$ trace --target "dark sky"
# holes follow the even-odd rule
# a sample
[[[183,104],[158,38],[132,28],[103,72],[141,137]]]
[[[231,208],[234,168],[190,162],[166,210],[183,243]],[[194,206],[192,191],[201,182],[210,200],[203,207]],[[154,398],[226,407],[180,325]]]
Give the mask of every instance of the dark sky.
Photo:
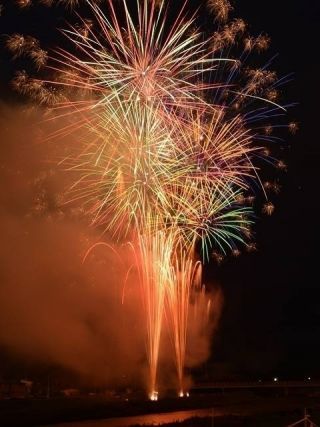
[[[294,80],[286,88],[289,99],[297,102],[298,106],[292,109],[291,114],[300,123],[300,130],[296,137],[292,138],[290,150],[285,154],[289,172],[282,179],[282,192],[276,203],[275,216],[258,220],[257,233],[258,252],[225,263],[219,270],[218,274],[225,291],[225,309],[220,330],[216,357],[237,366],[240,372],[266,372],[293,377],[308,375],[320,375],[319,361],[320,353],[320,293],[318,275],[318,202],[319,166],[318,109],[319,89],[316,82],[320,72],[320,63],[318,54],[320,6],[317,0],[302,2],[297,0],[283,1],[272,0],[263,2],[239,1],[237,10],[250,24],[254,31],[264,30],[272,37],[272,51],[280,54],[275,63],[275,67],[280,73],[294,72]]]
[[[263,31],[270,35],[272,40],[270,55],[280,53],[273,65],[280,75],[294,73],[294,80],[287,85],[286,90],[288,100],[299,104],[290,111],[290,117],[299,122],[300,132],[294,137],[290,136],[290,148],[285,150],[284,157],[288,166],[288,172],[281,177],[282,191],[276,202],[276,210],[273,216],[259,219],[256,229],[258,252],[244,255],[239,258],[226,260],[221,266],[211,265],[206,272],[208,280],[216,280],[221,284],[225,297],[225,304],[220,326],[213,348],[213,355],[209,364],[222,372],[230,372],[251,377],[277,375],[290,378],[299,378],[305,376],[320,376],[320,293],[318,275],[318,188],[319,143],[318,138],[318,109],[319,91],[318,78],[320,74],[319,41],[320,3],[316,0],[271,0],[261,1],[239,0],[236,4],[236,15],[243,17],[249,24],[253,34]],[[24,28],[36,26],[41,38],[50,39],[43,24],[35,14],[37,21],[26,20],[20,11],[20,19],[3,18],[4,27],[0,29],[1,33],[20,31]],[[5,81],[10,72],[11,65],[6,64],[7,58],[2,50],[2,80]],[[1,83],[3,98],[11,100],[6,83]],[[196,0],[191,3],[197,5]]]

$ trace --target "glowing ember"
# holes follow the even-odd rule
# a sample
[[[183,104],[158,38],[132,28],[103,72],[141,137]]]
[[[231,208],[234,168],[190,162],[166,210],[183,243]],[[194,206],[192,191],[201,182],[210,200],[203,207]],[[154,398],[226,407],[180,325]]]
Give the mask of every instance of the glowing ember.
[[[158,392],[156,391],[154,391],[150,393],[149,398],[151,401],[158,401]]]

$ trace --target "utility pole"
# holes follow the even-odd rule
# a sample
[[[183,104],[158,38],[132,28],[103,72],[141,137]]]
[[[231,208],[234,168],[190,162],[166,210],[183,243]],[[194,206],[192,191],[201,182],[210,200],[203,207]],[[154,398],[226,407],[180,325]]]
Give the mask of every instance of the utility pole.
[[[304,412],[304,418],[294,423],[287,426],[288,427],[293,427],[304,424],[303,425],[303,427],[317,427],[317,425],[310,420],[310,416],[307,412],[307,410],[305,407]]]
[[[50,393],[51,395],[50,390],[50,374],[48,374],[47,381],[47,391],[46,396],[48,400],[50,397]]]
[[[214,419],[215,415],[214,412],[214,408],[212,408],[212,412],[211,423],[211,427],[214,427]]]

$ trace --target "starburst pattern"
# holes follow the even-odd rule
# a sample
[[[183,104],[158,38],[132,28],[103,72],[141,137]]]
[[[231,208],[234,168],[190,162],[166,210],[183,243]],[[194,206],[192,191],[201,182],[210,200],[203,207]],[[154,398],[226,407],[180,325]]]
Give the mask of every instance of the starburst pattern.
[[[116,239],[129,240],[136,260],[146,315],[150,377],[150,397],[155,396],[161,327],[165,306],[171,321],[180,391],[183,395],[183,375],[185,360],[188,312],[192,290],[201,288],[201,265],[212,256],[218,264],[223,261],[228,251],[236,257],[240,255],[239,245],[251,252],[257,249],[251,240],[252,211],[257,199],[251,190],[257,184],[266,192],[278,193],[280,188],[276,181],[261,183],[259,176],[260,160],[264,156],[280,170],[286,170],[284,161],[271,158],[270,143],[274,141],[272,119],[286,110],[280,103],[279,83],[276,73],[266,68],[249,68],[247,59],[253,51],[260,53],[268,48],[270,41],[268,35],[250,36],[242,19],[228,20],[233,8],[228,0],[209,0],[207,4],[218,24],[212,36],[205,38],[195,26],[196,15],[188,16],[185,6],[167,26],[171,14],[165,1],[145,0],[132,3],[107,1],[108,8],[100,7],[97,2],[85,0],[95,19],[84,19],[62,31],[76,49],[57,48],[48,54],[33,37],[14,34],[8,37],[7,46],[15,58],[25,55],[32,59],[36,69],[44,68],[48,74],[46,79],[31,78],[25,71],[18,72],[12,83],[16,89],[35,98],[39,103],[49,105],[54,118],[63,118],[64,123],[50,138],[77,134],[77,149],[60,162],[78,176],[68,195],[70,200],[81,201],[93,224],[101,226]],[[60,3],[72,8],[78,6],[79,0],[40,0],[47,6]],[[276,207],[268,200],[262,207],[263,214],[271,215]],[[243,47],[243,53],[235,58],[229,55],[233,46]],[[291,122],[288,127],[293,134],[298,130],[298,124]]]

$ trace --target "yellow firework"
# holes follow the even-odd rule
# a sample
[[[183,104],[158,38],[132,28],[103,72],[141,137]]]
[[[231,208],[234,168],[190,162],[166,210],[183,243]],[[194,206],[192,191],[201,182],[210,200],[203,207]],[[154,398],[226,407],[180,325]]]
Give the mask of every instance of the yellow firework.
[[[51,137],[60,137],[75,133],[78,142],[76,151],[62,161],[63,165],[79,175],[69,192],[71,200],[82,200],[94,224],[101,226],[118,239],[129,239],[134,253],[145,307],[150,377],[149,393],[152,399],[156,398],[157,370],[163,313],[166,305],[171,322],[180,392],[183,395],[183,376],[187,343],[187,330],[190,296],[193,286],[201,288],[202,261],[213,255],[220,263],[227,249],[238,257],[237,243],[245,244],[246,238],[251,235],[250,216],[255,197],[250,192],[253,182],[260,184],[256,159],[270,154],[268,143],[274,141],[270,119],[286,109],[278,104],[279,93],[276,74],[266,69],[251,69],[241,63],[253,51],[261,52],[268,47],[270,40],[265,34],[254,38],[246,33],[246,25],[240,18],[227,23],[232,7],[228,0],[208,0],[208,6],[220,24],[209,38],[195,28],[196,16],[186,17],[186,4],[173,20],[165,0],[107,1],[106,12],[99,7],[97,2],[86,0],[96,20],[82,19],[81,25],[70,26],[64,33],[75,46],[75,51],[58,48],[50,56],[34,38],[15,34],[8,38],[7,45],[15,58],[25,55],[31,58],[37,68],[46,66],[48,79],[35,79],[22,72],[17,74],[13,84],[21,92],[34,96],[41,104],[49,103],[55,119],[63,119],[64,124]],[[235,44],[244,46],[240,58],[228,58],[224,53]],[[271,215],[275,208],[268,200],[262,210]],[[78,0],[60,0],[71,7],[78,5]],[[271,160],[283,171],[286,167],[283,161]],[[292,133],[297,131],[298,125],[292,122],[288,127]],[[30,1],[19,1],[21,8],[29,5]],[[247,250],[255,250],[255,244],[248,243]],[[55,1],[41,0],[50,6]],[[201,247],[201,256],[197,255],[197,246]],[[275,192],[280,188],[269,183]]]

